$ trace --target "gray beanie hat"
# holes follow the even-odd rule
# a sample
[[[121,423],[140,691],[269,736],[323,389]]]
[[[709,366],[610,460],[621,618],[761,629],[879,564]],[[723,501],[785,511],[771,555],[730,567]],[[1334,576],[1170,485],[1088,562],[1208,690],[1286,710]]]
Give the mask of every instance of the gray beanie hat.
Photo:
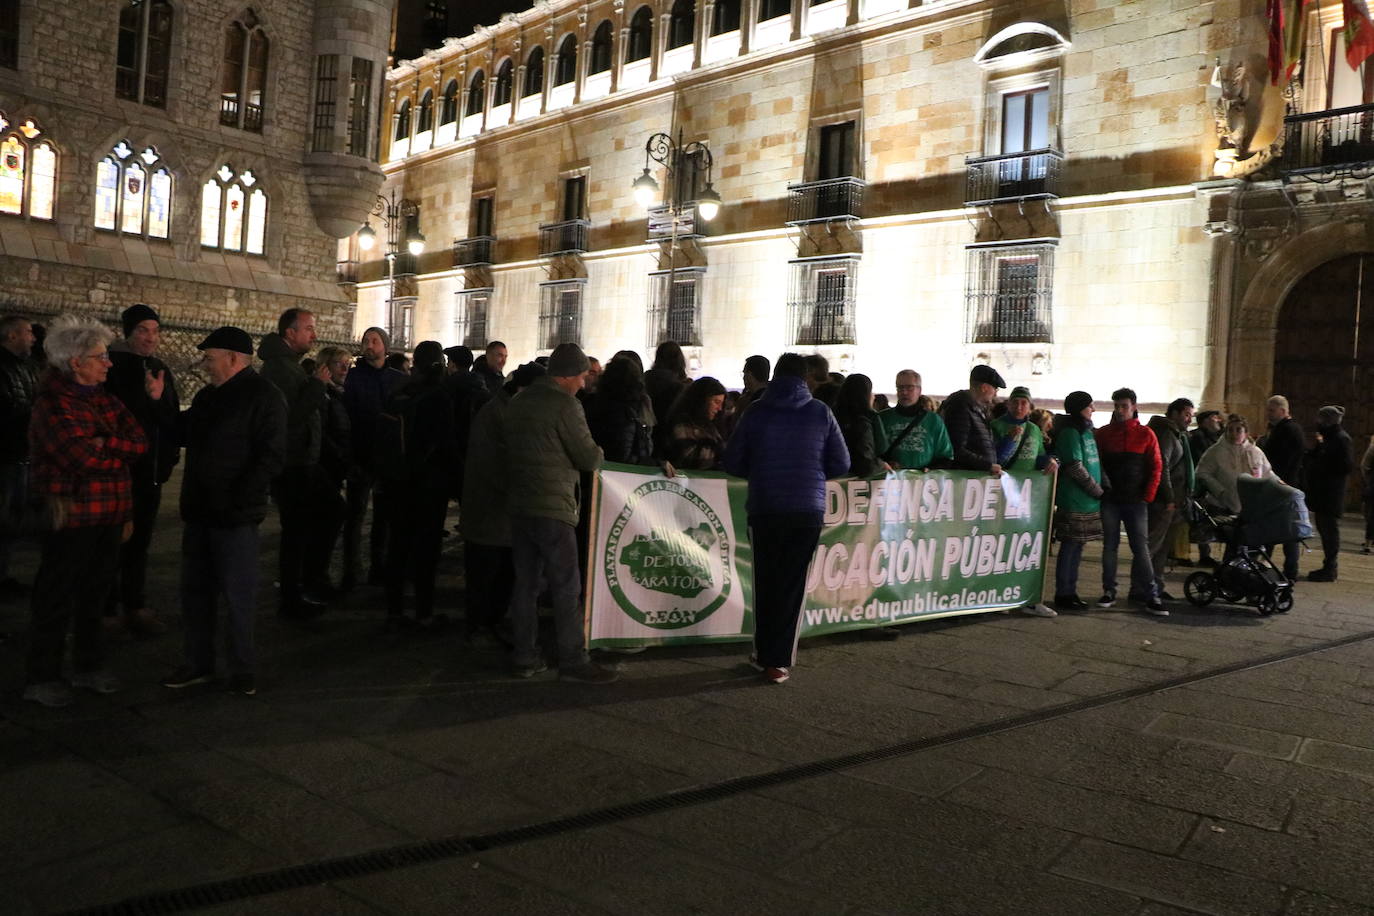
[[[569,377],[581,375],[589,370],[590,364],[588,359],[580,347],[574,343],[563,343],[554,349],[549,357],[548,368],[548,375],[555,377]]]
[[[368,328],[364,331],[362,336],[366,336],[367,333],[372,332],[377,334],[383,342],[385,350],[391,351],[391,338],[388,332],[384,328],[374,326]]]
[[[1327,425],[1338,425],[1342,422],[1345,412],[1345,408],[1341,406],[1330,405],[1321,407],[1318,411],[1318,419],[1320,423]]]

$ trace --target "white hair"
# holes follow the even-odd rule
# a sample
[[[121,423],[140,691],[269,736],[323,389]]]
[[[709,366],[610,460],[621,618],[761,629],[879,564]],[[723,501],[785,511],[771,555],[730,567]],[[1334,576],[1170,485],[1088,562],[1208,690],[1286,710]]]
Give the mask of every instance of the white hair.
[[[99,346],[107,346],[114,338],[114,334],[106,327],[95,320],[71,315],[62,315],[50,325],[44,343],[44,349],[50,365],[69,376],[72,372],[71,360],[81,357],[90,349]]]

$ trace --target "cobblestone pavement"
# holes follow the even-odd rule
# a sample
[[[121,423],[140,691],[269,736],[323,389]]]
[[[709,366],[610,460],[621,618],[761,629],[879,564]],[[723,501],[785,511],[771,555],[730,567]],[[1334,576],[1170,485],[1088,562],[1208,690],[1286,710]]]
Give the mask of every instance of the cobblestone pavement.
[[[466,644],[458,634],[382,636],[379,591],[363,588],[311,625],[279,622],[265,591],[258,637],[263,656],[258,697],[229,696],[221,685],[173,692],[155,685],[178,661],[179,629],[155,640],[115,639],[110,656],[128,689],[53,712],[19,701],[25,608],[0,604],[5,689],[0,709],[0,913],[21,914],[107,905],[136,896],[200,887],[183,901],[217,913],[691,913],[1180,914],[1374,914],[1374,560],[1348,548],[1337,585],[1301,584],[1293,612],[1273,617],[1175,603],[1167,620],[1118,609],[1043,619],[998,614],[910,625],[892,642],[857,633],[805,642],[793,680],[782,688],[760,684],[737,645],[650,651],[622,658],[622,681],[608,688],[510,679],[497,649]],[[169,510],[155,544],[152,594],[173,612],[178,536]],[[460,552],[451,538],[442,564],[441,605],[461,608]],[[265,894],[250,897],[243,875],[263,875]],[[17,557],[20,577],[32,575],[32,549]],[[1098,577],[1093,558],[1084,567],[1084,593]],[[1359,546],[1355,518],[1346,519],[1347,545]],[[1182,570],[1170,575],[1170,590],[1181,595]]]

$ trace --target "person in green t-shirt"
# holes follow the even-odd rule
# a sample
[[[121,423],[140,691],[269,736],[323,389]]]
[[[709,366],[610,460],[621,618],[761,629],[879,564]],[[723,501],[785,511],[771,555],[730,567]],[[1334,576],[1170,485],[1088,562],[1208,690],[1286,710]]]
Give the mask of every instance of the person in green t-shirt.
[[[1056,568],[1056,596],[1053,603],[1058,610],[1083,610],[1089,606],[1077,594],[1078,571],[1085,543],[1103,537],[1100,509],[1105,480],[1093,432],[1093,398],[1085,391],[1074,391],[1065,398],[1065,414],[1055,419],[1054,449],[1062,469],[1056,496],[1055,535],[1060,544]]]
[[[926,469],[953,460],[953,450],[944,422],[936,413],[924,409],[918,404],[922,391],[920,374],[907,368],[898,373],[895,380],[897,399],[897,406],[877,413],[874,419],[874,435],[879,458],[895,469]]]
[[[1045,449],[1043,431],[1034,423],[1029,420],[1032,408],[1030,391],[1024,385],[1011,389],[1004,414],[993,419],[990,424],[992,430],[997,457],[996,463],[1008,471],[1021,472],[1038,471],[1051,474],[1057,472],[1058,462]],[[1024,605],[1023,612],[1033,616],[1046,617],[1056,616],[1056,612],[1042,602]]]

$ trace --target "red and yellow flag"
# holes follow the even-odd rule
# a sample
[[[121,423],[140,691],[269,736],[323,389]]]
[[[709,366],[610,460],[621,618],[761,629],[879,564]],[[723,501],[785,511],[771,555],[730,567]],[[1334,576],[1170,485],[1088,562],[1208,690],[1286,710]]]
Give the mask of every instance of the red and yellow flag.
[[[1305,51],[1307,22],[1306,9],[1316,0],[1267,0],[1267,12],[1269,39],[1268,60],[1271,83],[1287,82],[1293,78]],[[1364,0],[1344,0],[1348,2],[1360,2],[1363,6]]]
[[[1367,0],[1343,0],[1344,23],[1343,34],[1346,50],[1346,59],[1351,69],[1358,69],[1365,60],[1374,54],[1374,24]]]

